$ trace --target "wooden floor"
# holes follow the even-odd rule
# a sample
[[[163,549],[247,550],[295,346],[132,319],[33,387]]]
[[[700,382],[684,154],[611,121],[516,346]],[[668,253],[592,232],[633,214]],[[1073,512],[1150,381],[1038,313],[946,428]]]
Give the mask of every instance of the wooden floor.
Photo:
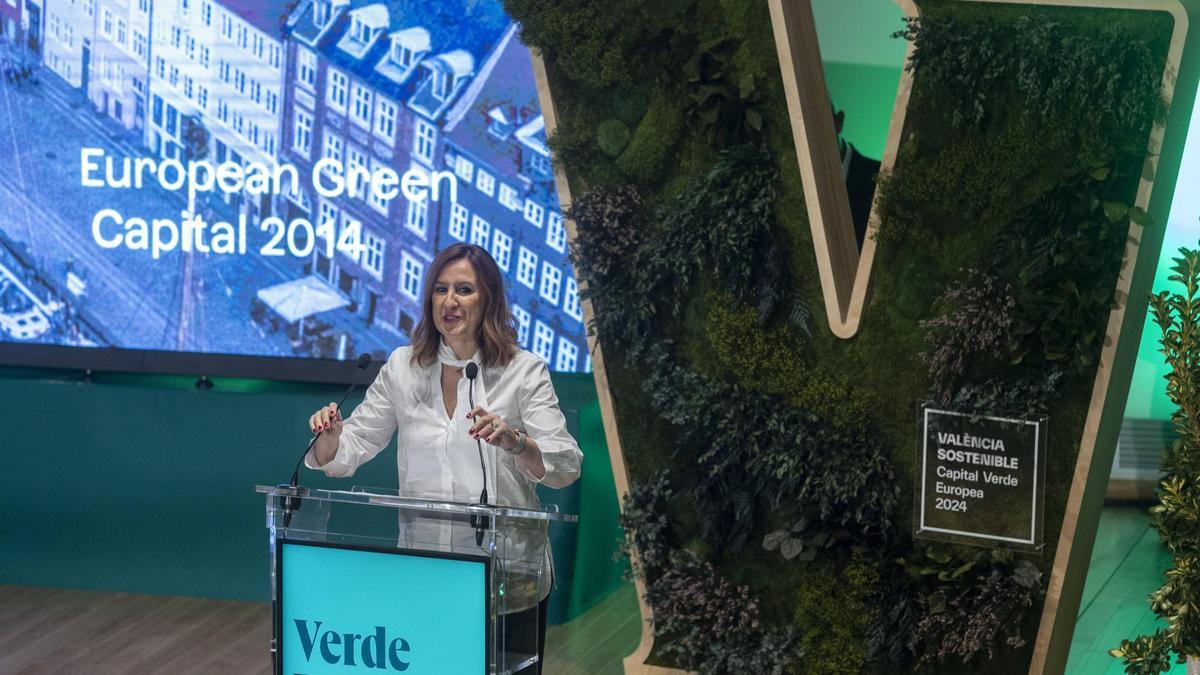
[[[0,585],[0,674],[7,675],[150,675],[269,674],[270,609],[268,604]],[[602,603],[571,623],[548,628],[545,675],[597,675],[620,672],[620,657],[633,651],[641,633],[633,587],[627,586],[606,598]]]
[[[0,675],[132,674],[210,675],[216,673],[256,675],[269,673],[270,608],[264,604],[0,585]],[[1070,675],[1123,675],[1121,664],[1106,653],[1123,639],[1150,632],[1158,625],[1146,597],[1160,584],[1171,559],[1148,526],[1145,507],[1109,507],[1103,513],[1066,673]],[[641,629],[633,587],[628,584],[570,623],[548,628],[545,675],[621,675],[621,659],[636,647]],[[1183,675],[1182,664],[1171,673]]]
[[[136,675],[155,673],[185,675],[209,675],[216,673],[268,674],[271,668],[268,649],[271,627],[269,606],[261,603],[220,601],[203,599],[9,586],[0,586],[0,673],[7,675],[77,674]]]

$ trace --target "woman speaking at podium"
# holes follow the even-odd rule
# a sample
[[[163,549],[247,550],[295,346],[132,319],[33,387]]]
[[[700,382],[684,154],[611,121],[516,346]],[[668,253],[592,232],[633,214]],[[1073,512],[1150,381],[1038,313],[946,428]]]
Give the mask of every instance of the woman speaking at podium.
[[[579,477],[582,455],[576,441],[569,435],[544,360],[519,347],[500,270],[488,252],[479,246],[457,243],[439,252],[429,267],[422,294],[422,316],[412,336],[412,344],[395,350],[368,390],[363,401],[344,422],[334,403],[320,409],[309,418],[310,430],[320,435],[304,463],[333,477],[349,476],[383,449],[397,432],[397,465],[401,496],[463,502],[478,502],[485,489],[491,504],[538,508],[536,484],[562,489]],[[542,575],[536,595],[517,606],[527,615],[537,612],[538,651],[543,643],[551,575]],[[524,623],[510,614],[508,625]],[[543,556],[549,560],[548,545]]]

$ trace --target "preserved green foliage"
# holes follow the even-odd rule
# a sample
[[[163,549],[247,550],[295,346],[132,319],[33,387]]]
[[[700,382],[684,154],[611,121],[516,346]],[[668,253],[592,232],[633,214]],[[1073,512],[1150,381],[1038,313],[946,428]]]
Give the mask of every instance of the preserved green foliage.
[[[630,126],[635,126],[647,111],[648,101],[646,93],[639,88],[627,85],[617,88],[613,101],[613,112],[616,118]]]
[[[825,564],[813,570],[812,582],[801,587],[796,598],[795,623],[801,632],[800,642],[804,652],[803,672],[813,675],[859,675],[868,662],[864,636],[880,609],[874,602],[879,581],[879,564],[870,553],[861,549],[854,549],[848,561]]]
[[[677,148],[683,126],[683,118],[674,101],[665,94],[659,93],[653,100],[633,132],[632,139],[617,161],[617,166],[626,178],[643,185],[653,185],[663,181],[667,172],[668,164]]]
[[[998,123],[998,111],[1010,109],[1009,102],[1017,100],[1018,114],[1039,123],[1060,142],[1077,145],[1084,164],[1102,164],[1112,160],[1115,154],[1144,152],[1144,140],[1152,122],[1164,112],[1158,89],[1162,64],[1146,41],[1128,39],[1129,28],[1106,24],[1086,33],[1063,23],[1029,13],[1016,16],[1014,20],[1001,20],[995,15],[974,16],[934,10],[909,20],[899,35],[915,43],[908,67],[924,90],[940,93],[949,118],[954,127],[979,126]]]
[[[723,370],[744,387],[768,394],[784,396],[796,394],[806,379],[800,351],[804,341],[789,324],[765,330],[746,330],[758,323],[758,312],[747,305],[737,305],[726,296],[714,293],[709,295],[705,303],[710,308],[706,331],[712,354]]]
[[[1013,316],[1016,304],[1011,287],[1001,282],[995,276],[970,268],[963,279],[947,288],[936,303],[939,312],[934,318],[922,321],[920,325],[926,332],[927,349],[919,355],[930,371],[930,397],[938,403],[945,406],[961,381],[969,372],[968,364],[982,357],[1006,360],[1013,350]]]
[[[1004,260],[1019,261],[1012,274],[1017,302],[1013,331],[1022,338],[1013,362],[1026,360],[1057,365],[1077,374],[1094,367],[1102,346],[1107,315],[1114,305],[1117,275],[1131,221],[1145,227],[1150,224],[1145,211],[1114,199],[1119,176],[1104,167],[1067,177],[1026,212],[998,239]]]
[[[613,158],[619,156],[629,142],[631,133],[627,125],[619,119],[610,118],[601,122],[597,130],[597,144],[606,155]]]
[[[926,671],[994,675],[1022,670],[1048,564],[1083,422],[1079,403],[1086,399],[1119,258],[1115,244],[1143,214],[1130,207],[1150,123],[1163,111],[1157,94],[1170,22],[1146,13],[1013,7],[932,0],[922,3],[923,20],[902,30],[921,52],[898,163],[879,185],[880,245],[861,334],[845,342],[816,327],[826,323],[766,3],[678,0],[603,8],[614,15],[566,29],[564,17],[587,21],[600,3],[506,0],[528,41],[545,54],[562,122],[550,143],[576,194],[574,259],[602,341],[633,486],[622,522],[656,613],[654,663],[712,672],[904,672],[920,662]],[[992,557],[961,546],[927,550],[911,541],[907,512],[898,508],[912,498],[912,405],[930,394],[963,411],[1053,415],[1056,431],[1049,443],[1046,548],[1041,559],[1016,561],[1004,550]],[[627,124],[632,134],[614,158],[596,142],[602,121]],[[619,49],[625,75],[605,76],[601,55],[609,45]]]
[[[639,15],[639,3],[628,0],[600,3],[583,0],[505,0],[504,6],[508,14],[522,23],[522,39],[526,44],[537,45],[548,61],[555,63],[560,71],[570,73],[573,78],[589,86],[598,88],[629,80],[625,52],[631,47],[632,37],[625,26]]]
[[[671,563],[661,577],[649,582],[645,598],[655,611],[654,634],[670,639],[665,641],[665,652],[674,657],[680,667],[705,675],[725,675],[729,673],[760,673],[779,675],[800,656],[792,628],[772,628],[762,621],[759,606],[750,596],[747,587],[734,584],[723,577],[708,563],[691,553],[681,551],[673,554]]]

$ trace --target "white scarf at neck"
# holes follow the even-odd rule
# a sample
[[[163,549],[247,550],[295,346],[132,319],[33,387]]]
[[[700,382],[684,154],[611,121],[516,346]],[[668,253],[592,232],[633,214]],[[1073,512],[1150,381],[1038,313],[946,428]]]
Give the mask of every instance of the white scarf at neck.
[[[482,369],[481,356],[481,352],[477,349],[474,354],[470,359],[459,359],[451,347],[446,344],[444,340],[440,340],[438,355],[438,359],[440,363],[459,369],[463,369],[469,363],[473,361]]]

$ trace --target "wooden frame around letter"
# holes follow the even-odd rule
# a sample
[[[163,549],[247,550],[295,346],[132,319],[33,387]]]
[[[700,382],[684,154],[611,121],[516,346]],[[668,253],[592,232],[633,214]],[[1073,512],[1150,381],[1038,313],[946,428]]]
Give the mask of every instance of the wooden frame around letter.
[[[860,253],[856,245],[831,110],[828,101],[811,0],[768,0],[808,213],[825,306],[831,333],[847,340],[858,332],[876,253],[875,241],[868,235]],[[1140,340],[1140,324],[1131,330],[1125,313],[1143,228],[1131,223],[1117,286],[1118,305],[1112,310],[1092,392],[1075,469],[1030,666],[1030,675],[1064,671],[1115,444],[1115,435],[1104,445],[1097,444],[1119,343]],[[1171,14],[1175,22],[1162,84],[1162,98],[1170,105],[1188,31],[1188,13],[1180,0],[960,0],[970,2],[1160,11]],[[601,347],[595,335],[589,335],[588,341],[618,499],[628,494],[629,482]],[[626,674],[653,675],[683,672],[644,663],[653,645],[652,614],[644,599],[644,584],[636,581],[643,622],[642,639],[637,649],[623,661]],[[899,83],[881,167],[885,171],[893,167],[902,137],[913,77],[906,69]],[[1138,188],[1135,205],[1148,209],[1165,128],[1160,123],[1151,131],[1147,164]],[[557,127],[557,115],[543,59],[534,51],[533,67],[548,134]],[[572,202],[569,184],[560,166],[555,165],[555,179],[564,212]],[[913,0],[895,0],[908,17],[920,13]],[[1127,387],[1119,387],[1122,406],[1108,405],[1109,413],[1120,416]],[[594,316],[590,301],[582,302],[585,326]],[[878,215],[874,204],[868,221],[871,231],[879,226]],[[565,225],[572,245],[576,236],[575,224],[567,219]]]

